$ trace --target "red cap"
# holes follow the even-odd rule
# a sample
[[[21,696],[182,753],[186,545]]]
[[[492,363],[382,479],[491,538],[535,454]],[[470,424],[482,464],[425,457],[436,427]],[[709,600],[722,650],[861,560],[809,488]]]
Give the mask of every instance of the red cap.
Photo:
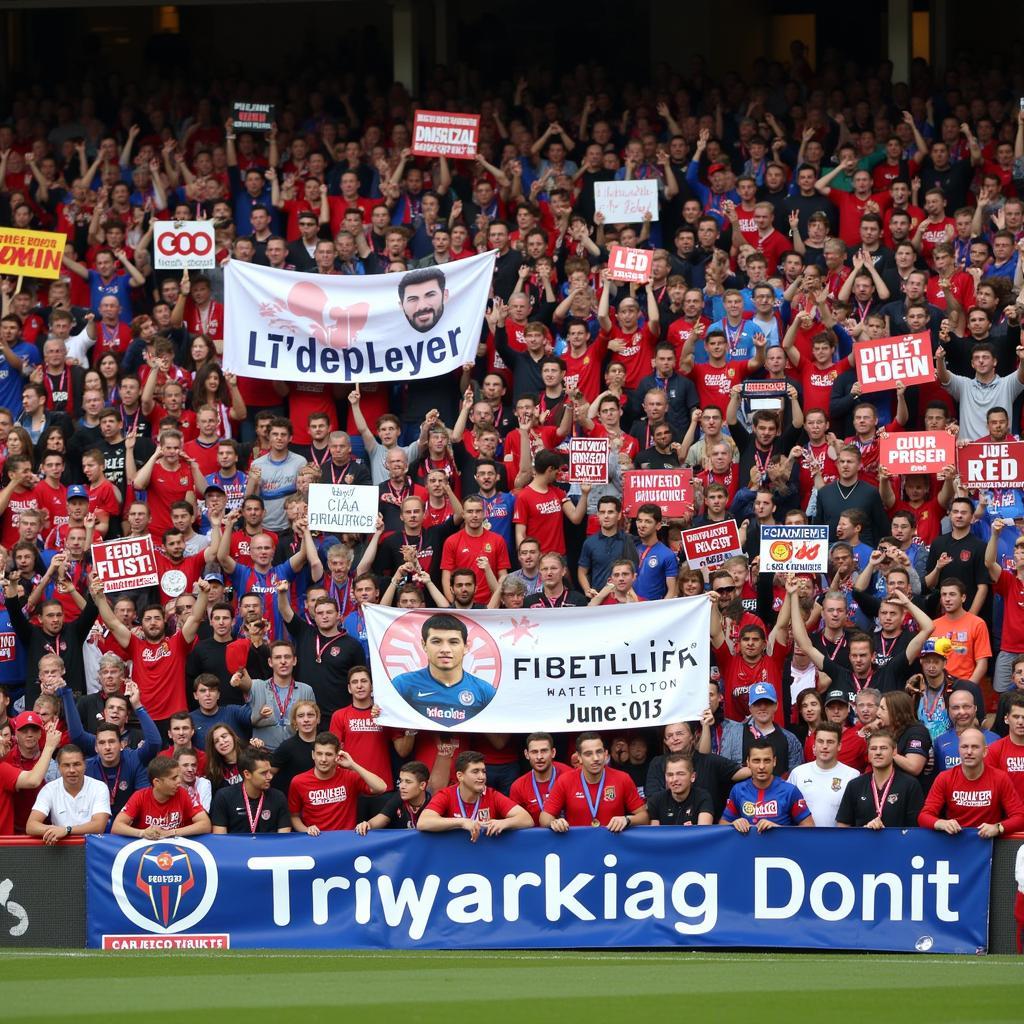
[[[708,169],[708,174],[710,175],[718,172],[722,172],[727,170],[726,164],[719,162],[715,163],[710,165]]]
[[[28,726],[34,726],[42,730],[44,729],[44,724],[39,714],[33,711],[25,711],[14,720],[13,725],[15,731]]]

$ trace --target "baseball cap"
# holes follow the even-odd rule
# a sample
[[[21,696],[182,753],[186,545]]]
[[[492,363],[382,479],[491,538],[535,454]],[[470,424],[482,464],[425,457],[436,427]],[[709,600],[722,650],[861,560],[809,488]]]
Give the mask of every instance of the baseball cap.
[[[224,585],[224,577],[221,572],[214,570],[209,570],[204,573],[202,578],[207,581],[218,582]]]
[[[721,162],[712,163],[708,168],[708,174],[710,175],[718,172],[722,172],[728,170],[725,164]]]
[[[759,701],[770,701],[777,704],[777,695],[774,685],[767,683],[759,682],[750,687],[748,695],[748,703],[751,705]]]
[[[945,637],[929,638],[924,644],[921,651],[921,656],[928,654],[938,655],[944,659],[948,657],[952,647],[951,641]]]
[[[70,500],[75,498],[79,498],[88,500],[89,496],[88,489],[83,485],[69,485],[66,494],[66,499]]]
[[[832,688],[825,694],[824,704],[842,702],[840,703],[850,704],[849,693],[841,688]]]
[[[39,714],[33,711],[25,711],[13,721],[13,728],[16,731],[27,726],[34,726],[42,730],[45,726]]]
[[[215,491],[226,494],[224,487],[218,484],[214,483],[210,483],[204,490],[204,495],[210,493],[211,491]]]

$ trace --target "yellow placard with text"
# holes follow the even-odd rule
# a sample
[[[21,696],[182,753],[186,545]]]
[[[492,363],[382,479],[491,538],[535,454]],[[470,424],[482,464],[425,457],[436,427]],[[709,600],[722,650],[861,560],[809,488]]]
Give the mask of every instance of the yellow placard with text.
[[[17,275],[32,278],[55,279],[61,276],[61,265],[67,236],[62,233],[0,228],[0,273]]]

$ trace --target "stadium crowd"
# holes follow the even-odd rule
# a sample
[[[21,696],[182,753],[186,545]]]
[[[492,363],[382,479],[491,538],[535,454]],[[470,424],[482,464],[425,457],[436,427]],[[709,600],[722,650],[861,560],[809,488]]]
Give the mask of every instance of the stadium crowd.
[[[1023,423],[1024,108],[1006,75],[961,63],[937,83],[918,65],[911,88],[890,82],[886,66],[859,78],[836,67],[815,75],[798,44],[787,67],[765,62],[714,85],[703,73],[613,95],[586,66],[559,82],[523,78],[497,92],[459,102],[442,76],[424,88],[423,106],[481,113],[476,160],[417,159],[409,149],[413,101],[400,87],[364,93],[280,90],[275,126],[264,135],[239,129],[227,94],[98,102],[93,93],[15,96],[0,129],[0,224],[67,234],[60,279],[3,278],[0,326],[0,570],[0,834],[27,833],[49,843],[97,831],[156,838],[206,833],[465,828],[473,839],[523,827],[731,824],[739,832],[785,825],[974,829],[987,838],[1024,828],[1024,501],[1019,491],[969,488],[952,463],[925,475],[895,476],[879,464],[880,439],[901,431],[947,431],[958,443],[1015,441]],[[474,734],[388,729],[377,722],[363,609],[370,604],[434,608],[422,631],[430,678],[454,695],[467,642],[461,609],[612,605],[704,595],[711,607],[712,675],[704,717],[650,733]],[[222,371],[224,266],[231,260],[330,276],[422,271],[420,281],[442,283],[446,265],[489,249],[498,255],[476,362],[447,377],[347,386],[247,380]],[[855,341],[929,333],[936,379],[863,394],[851,353]],[[306,490],[314,482],[371,484],[380,488],[379,523],[373,535],[321,535],[307,526]],[[758,570],[762,526],[827,524],[831,541],[829,573],[781,577]],[[107,594],[90,567],[93,541],[149,535],[157,542],[159,586]],[[153,226],[158,220],[213,220],[218,266],[198,274],[154,269]],[[693,467],[693,510],[676,520],[651,503],[623,516],[624,470]],[[658,183],[658,218],[613,225],[595,210],[595,183],[642,178]],[[682,557],[681,528],[736,519],[743,551],[706,576]],[[608,484],[568,484],[565,451],[570,436],[609,437]],[[651,249],[651,281],[638,287],[608,280],[609,244]],[[779,381],[779,397],[752,401],[744,381]]]

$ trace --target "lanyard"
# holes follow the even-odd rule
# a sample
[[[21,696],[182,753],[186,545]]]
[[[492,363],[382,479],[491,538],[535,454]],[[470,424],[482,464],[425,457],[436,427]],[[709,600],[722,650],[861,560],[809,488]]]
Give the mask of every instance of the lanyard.
[[[549,599],[546,594],[542,593],[541,602],[545,607],[552,608],[558,608],[564,606],[569,592],[564,587],[560,598],[553,600]]]
[[[338,473],[336,465],[332,462],[330,466],[331,483],[336,484],[343,483],[351,465],[351,459]]]
[[[889,778],[881,791],[879,791],[874,778],[874,773],[872,773],[870,785],[875,808],[878,817],[881,817],[884,804],[895,779],[895,770],[892,770]]]
[[[874,673],[873,669],[869,671],[867,676],[863,683],[860,682],[855,675],[850,674],[854,684],[855,690],[858,694],[863,689],[869,687]]]
[[[846,636],[844,632],[834,646],[830,655],[830,659],[834,660],[839,652],[846,644]],[[825,639],[823,636],[823,643]]]
[[[57,402],[63,401],[68,409],[72,407],[72,390],[66,365],[59,377],[59,381],[56,390],[53,385],[54,375],[46,371],[44,375],[44,382],[47,392],[51,409]]]
[[[879,634],[879,639],[881,647],[881,657],[887,660],[892,656],[893,650],[899,638],[899,634],[896,636],[891,638],[888,647],[886,645],[886,639],[883,634]]]
[[[940,688],[936,695],[929,705],[928,697],[929,689],[927,685],[922,692],[921,697],[925,712],[925,716],[929,719],[933,719],[937,712],[944,699],[944,686]]]
[[[591,824],[594,828],[601,825],[598,816],[598,811],[605,780],[606,770],[603,768],[602,773],[597,785],[597,791],[596,798],[592,800],[590,792],[590,784],[585,778],[582,771],[580,773],[580,778],[585,799],[592,816]]]
[[[426,802],[421,803],[419,807],[415,808],[407,801],[402,801],[408,816],[407,829],[416,829],[418,816],[424,807]]]
[[[285,720],[287,709],[292,699],[295,687],[294,679],[290,681],[283,705],[279,697],[279,687],[272,680],[270,681],[271,691],[279,712],[279,724],[283,726]]]
[[[456,798],[460,812],[460,816],[472,820],[476,820],[479,814],[480,806],[483,797],[483,793],[473,805],[472,814],[467,814],[467,808],[461,796],[458,787],[456,787]]]
[[[546,799],[550,792],[556,778],[553,766],[550,770],[551,774],[550,778],[547,783],[547,792],[542,796],[536,773],[531,770],[531,783],[537,802],[539,810],[542,810]]]
[[[322,468],[326,463],[330,457],[330,450],[329,446],[324,447],[322,457],[318,457],[315,446],[311,443],[310,448],[310,455],[313,462],[318,468]],[[333,484],[339,481],[332,480]],[[349,463],[345,468],[347,471]]]
[[[316,650],[316,655],[315,660],[317,664],[321,664],[323,652],[329,647],[331,643],[339,639],[339,634],[324,638],[318,631],[314,639]],[[323,637],[324,641],[322,645],[320,641]]]
[[[123,759],[119,759],[117,770],[114,778],[113,785],[109,785],[111,806],[113,807],[119,787],[121,774],[121,769],[123,765]],[[104,769],[104,776],[107,777],[107,773]]]
[[[243,803],[249,825],[250,833],[255,835],[265,797],[265,792],[261,794],[254,813],[250,811],[250,799],[242,786]]]

